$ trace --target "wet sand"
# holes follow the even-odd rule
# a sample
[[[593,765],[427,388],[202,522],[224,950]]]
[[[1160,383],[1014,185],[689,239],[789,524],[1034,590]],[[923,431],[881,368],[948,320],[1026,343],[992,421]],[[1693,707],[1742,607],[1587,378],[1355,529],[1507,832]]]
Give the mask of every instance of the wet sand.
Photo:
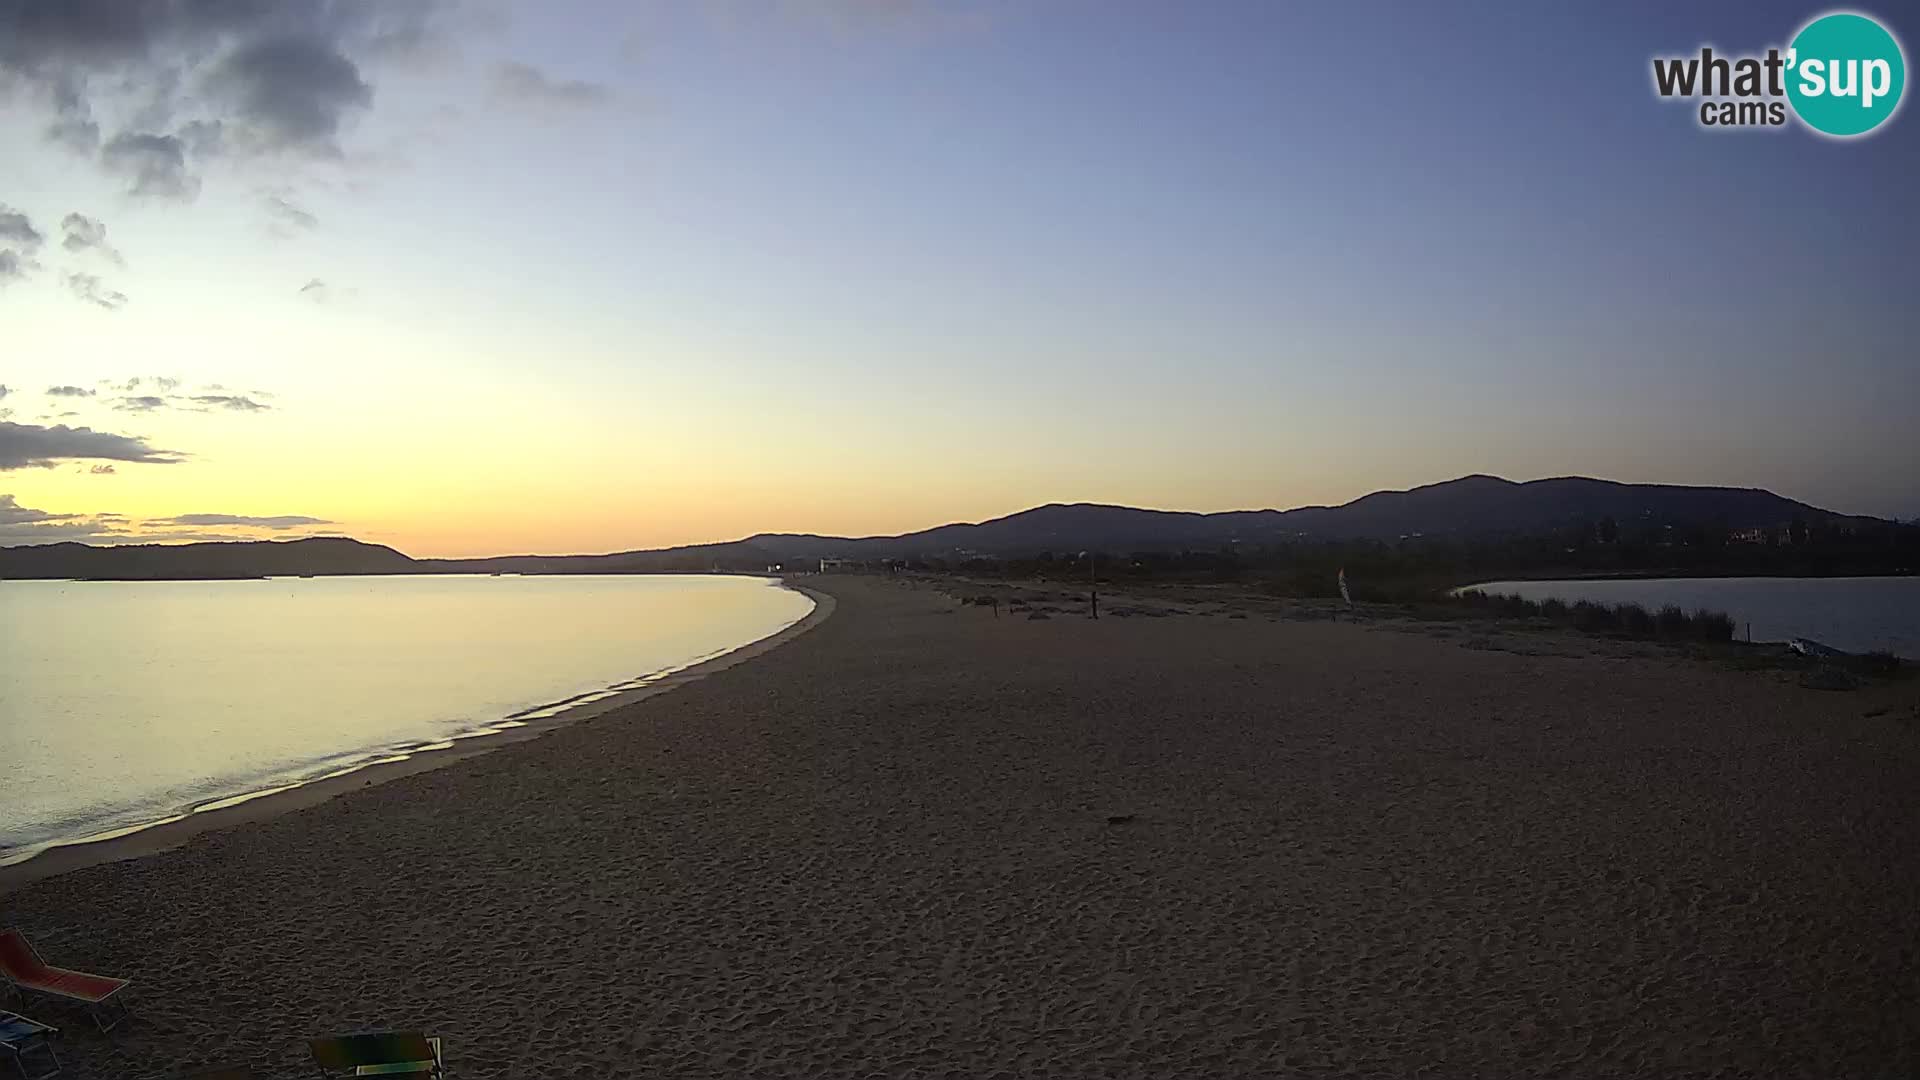
[[[66,1076],[135,1080],[236,1061],[274,1077],[308,1075],[301,1037],[368,1027],[417,1027],[444,1037],[456,1077],[1009,1076],[1909,1076],[1920,1070],[1920,742],[1911,686],[1837,695],[1669,658],[1522,655],[1361,624],[1215,616],[1029,620],[888,582],[823,578],[839,605],[830,618],[763,655],[664,693],[478,756],[190,838],[174,851],[61,873],[0,896],[0,923],[22,926],[53,962],[136,978],[133,1020],[109,1040],[57,1007],[25,1010],[65,1028]]]

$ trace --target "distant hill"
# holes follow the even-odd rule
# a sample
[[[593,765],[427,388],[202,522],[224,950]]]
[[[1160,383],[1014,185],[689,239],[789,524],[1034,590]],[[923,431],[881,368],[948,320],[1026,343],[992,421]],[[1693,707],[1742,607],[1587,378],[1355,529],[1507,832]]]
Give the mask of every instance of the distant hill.
[[[384,574],[416,572],[414,561],[394,549],[345,538],[312,538],[286,541],[210,542],[173,545],[151,544],[98,547],[72,542],[0,549],[0,578],[183,579],[245,578],[302,575]]]
[[[1573,476],[1520,483],[1479,475],[1407,490],[1377,492],[1339,506],[1201,514],[1094,504],[1052,504],[978,523],[958,523],[896,536],[854,538],[768,532],[734,542],[590,555],[414,560],[390,548],[339,538],[231,543],[95,547],[74,543],[0,549],[0,578],[220,578],[315,574],[464,573],[648,573],[712,570],[763,570],[767,565],[826,557],[855,559],[1031,555],[1039,552],[1193,550],[1300,540],[1395,539],[1414,535],[1464,538],[1537,533],[1612,517],[1621,529],[1712,524],[1735,530],[1786,525],[1797,517],[1810,524],[1857,521],[1759,489],[1629,484]]]
[[[1658,525],[1722,524],[1734,530],[1785,525],[1797,516],[1808,521],[1851,520],[1840,515],[1760,489],[1622,483],[1581,477],[1565,477],[1518,483],[1490,476],[1477,475],[1405,491],[1377,492],[1337,507],[1304,507],[1281,514],[1287,528],[1313,536],[1391,538],[1416,533],[1431,535],[1477,535],[1534,532],[1611,516],[1624,529],[1636,523]]]
[[[662,549],[631,551],[599,555],[572,555],[554,556],[526,555],[455,559],[414,559],[415,572],[424,573],[614,574],[621,573],[669,573],[718,569],[762,571],[778,557],[745,542],[727,542]]]
[[[1292,540],[1395,539],[1412,535],[1466,537],[1539,532],[1611,517],[1624,529],[1639,525],[1721,524],[1732,530],[1785,525],[1798,516],[1810,522],[1851,519],[1759,489],[1630,484],[1572,476],[1521,483],[1478,475],[1407,490],[1377,492],[1339,506],[1200,514],[1092,504],[1052,504],[976,524],[955,524],[898,536],[853,539],[789,534],[761,534],[745,542],[786,559],[839,555],[854,558],[946,556],[961,552],[1000,556],[1089,549],[1113,551],[1202,548]]]

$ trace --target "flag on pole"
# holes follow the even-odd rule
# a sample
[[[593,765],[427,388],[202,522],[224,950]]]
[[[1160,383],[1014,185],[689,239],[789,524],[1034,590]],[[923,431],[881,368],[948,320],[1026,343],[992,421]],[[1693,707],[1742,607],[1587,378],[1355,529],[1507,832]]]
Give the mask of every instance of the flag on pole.
[[[1353,604],[1349,591],[1346,577],[1344,571],[1344,566],[1338,571],[1338,579],[1339,589],[1343,599],[1350,609]]]

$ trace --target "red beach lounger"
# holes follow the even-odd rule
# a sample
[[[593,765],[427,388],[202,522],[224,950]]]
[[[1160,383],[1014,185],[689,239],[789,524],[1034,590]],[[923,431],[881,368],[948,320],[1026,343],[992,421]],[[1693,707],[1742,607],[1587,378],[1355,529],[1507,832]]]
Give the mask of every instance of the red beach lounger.
[[[131,981],[53,967],[46,964],[17,929],[0,930],[0,976],[21,991],[62,998],[82,1004],[102,1030],[110,1029],[124,1018],[126,1011],[111,999]]]

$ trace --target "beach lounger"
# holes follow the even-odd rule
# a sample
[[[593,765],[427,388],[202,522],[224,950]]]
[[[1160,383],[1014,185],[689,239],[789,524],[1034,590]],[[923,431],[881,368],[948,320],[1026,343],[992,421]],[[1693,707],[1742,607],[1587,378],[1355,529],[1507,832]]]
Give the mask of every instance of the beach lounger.
[[[44,1080],[60,1073],[60,1066],[49,1041],[58,1030],[10,1012],[0,1011],[0,1061],[10,1062],[24,1080]]]
[[[393,1032],[389,1031],[347,1035],[309,1040],[310,1051],[323,1074],[330,1076],[350,1075],[357,1076],[410,1075],[439,1079],[446,1075],[441,1054],[441,1039],[416,1032]]]
[[[125,1018],[126,1012],[116,997],[131,981],[53,967],[46,964],[17,929],[0,930],[0,978],[21,992],[65,999],[83,1005],[102,1031],[109,1030]]]

